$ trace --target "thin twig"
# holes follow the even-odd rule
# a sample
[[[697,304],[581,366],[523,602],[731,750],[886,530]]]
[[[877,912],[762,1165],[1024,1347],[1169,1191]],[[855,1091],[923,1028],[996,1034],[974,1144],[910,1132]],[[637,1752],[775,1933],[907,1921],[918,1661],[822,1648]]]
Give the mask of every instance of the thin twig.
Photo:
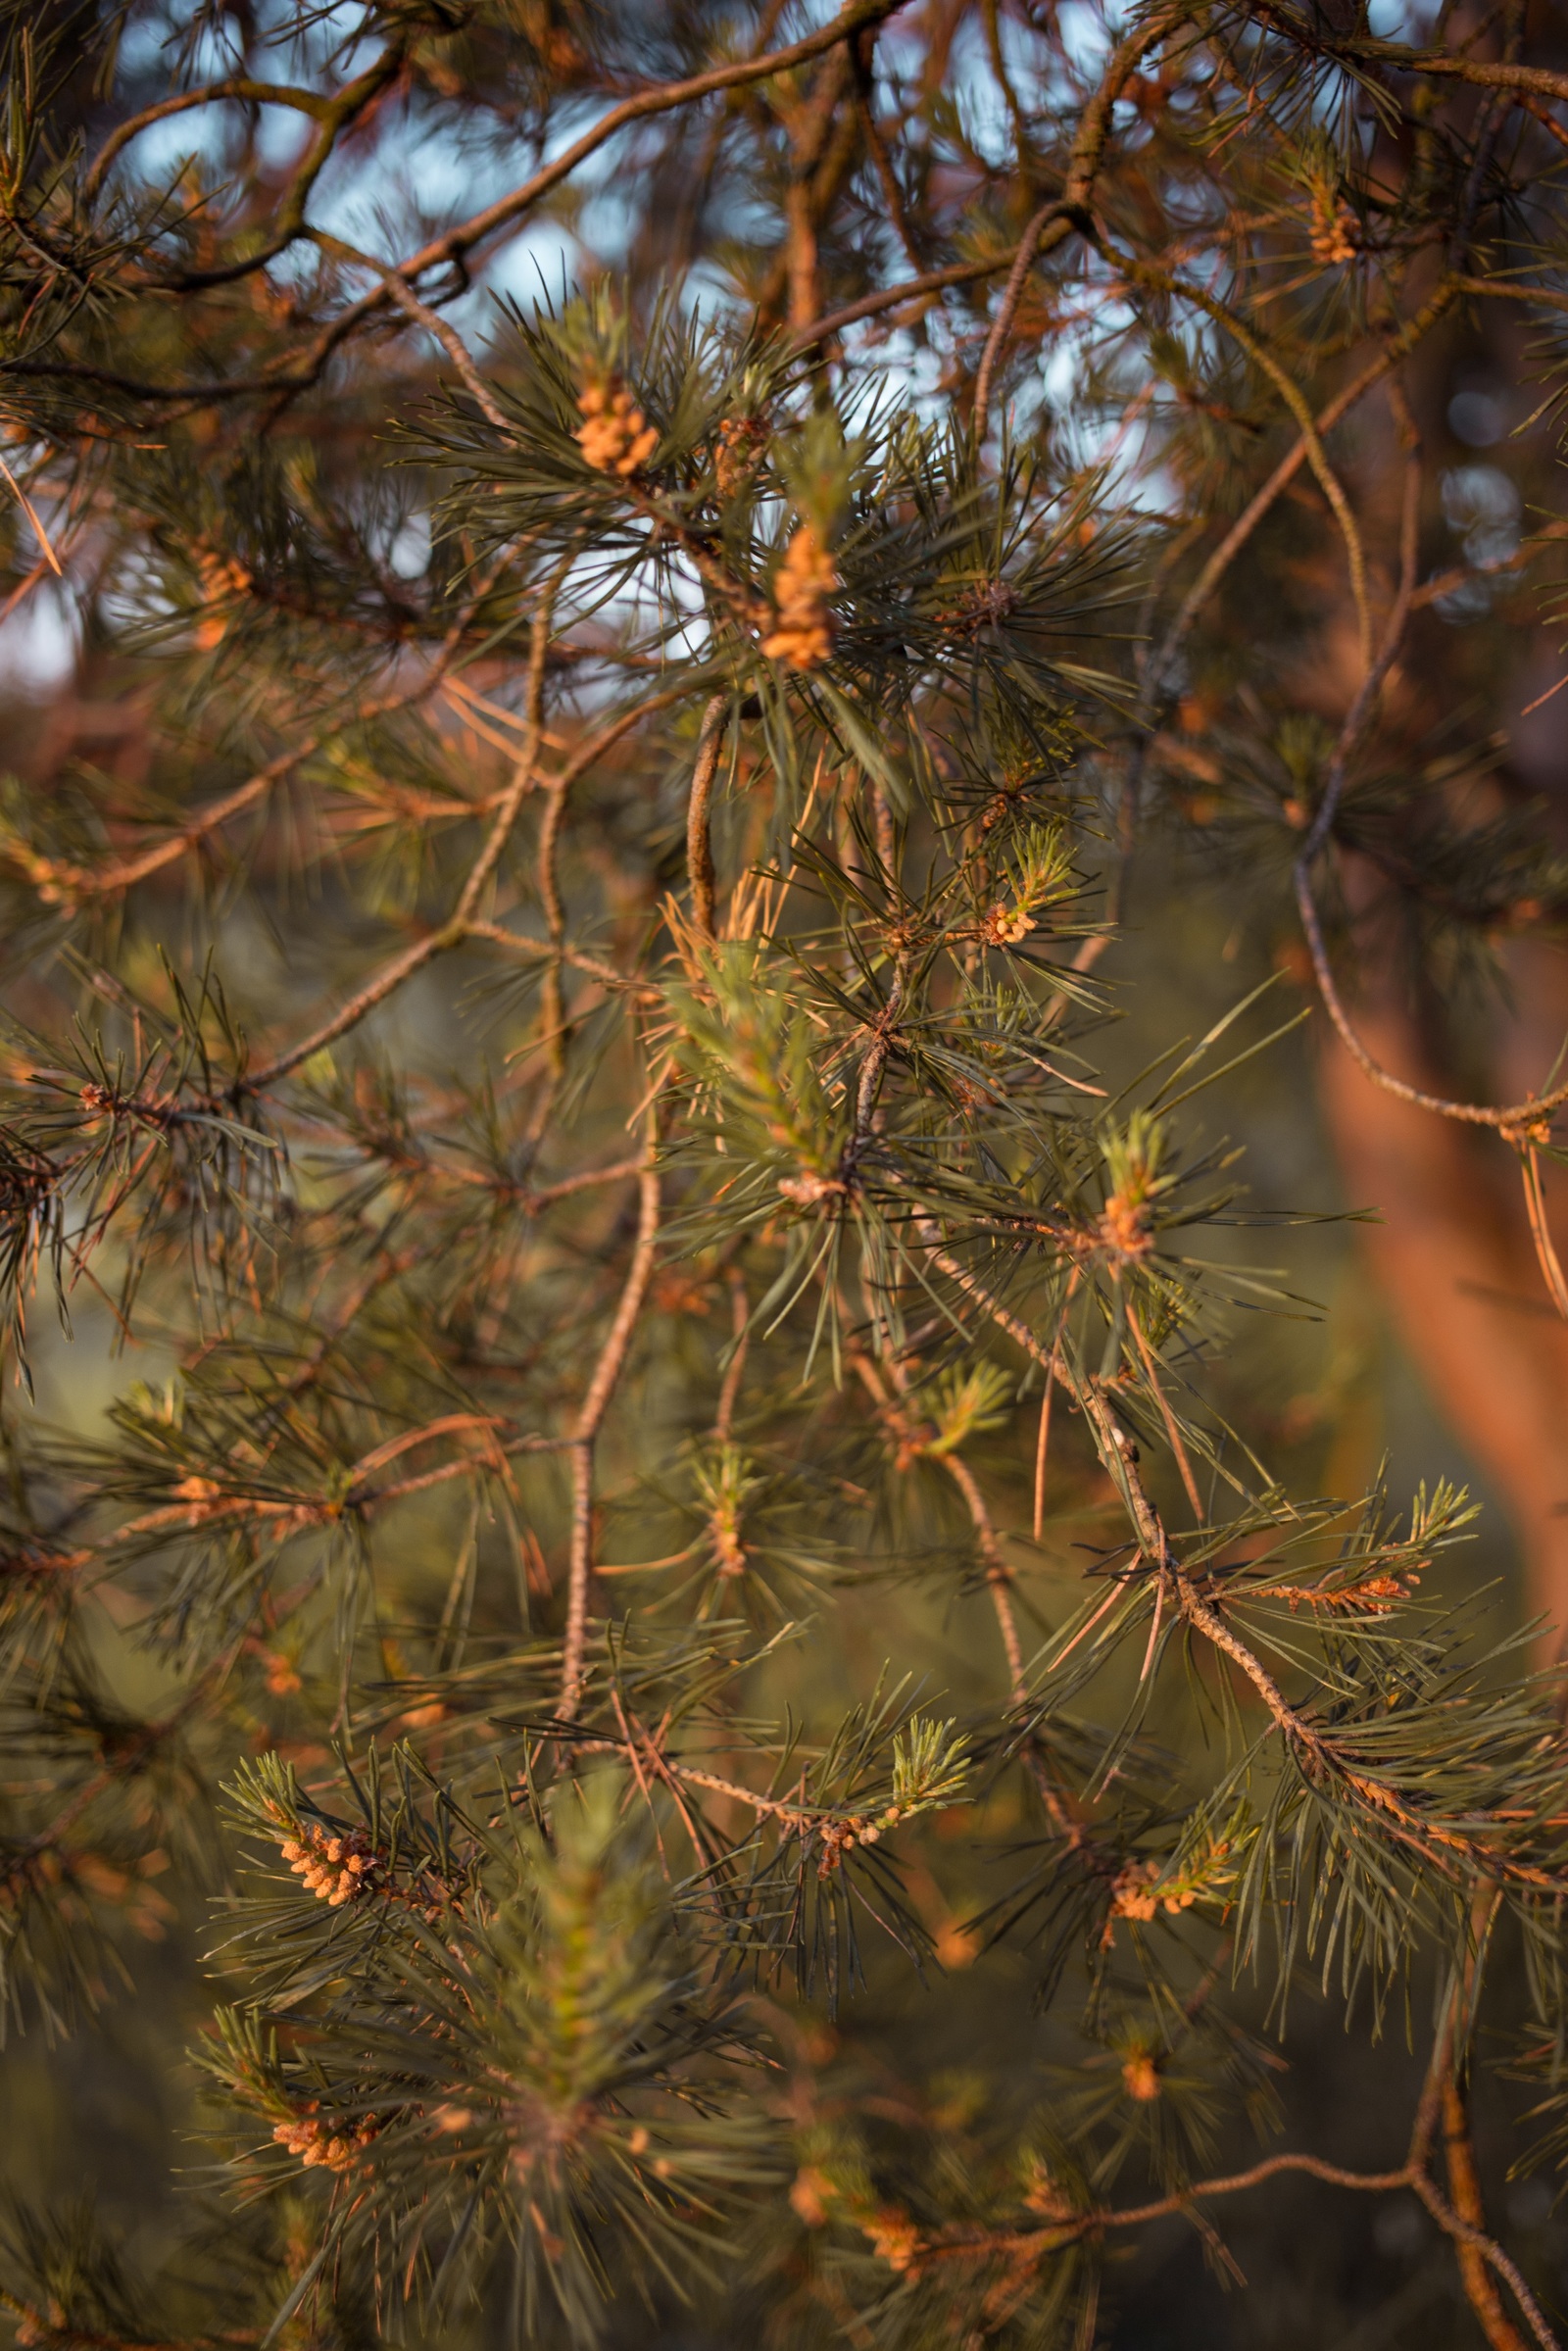
[[[25,514],[37,540],[43,557],[58,577],[63,577],[63,571],[44,525],[30,500],[2,456],[0,456],[0,468]]]
[[[940,1456],[943,1465],[964,1498],[985,1567],[986,1580],[1004,1651],[1013,1701],[1020,1707],[1028,1702],[1029,1690],[1011,1592],[1012,1576],[1002,1550],[993,1520],[972,1471],[956,1450]]]
[[[639,1222],[630,1265],[612,1324],[603,1346],[582,1405],[572,1429],[572,1498],[568,1595],[558,1716],[569,1720],[575,1712],[582,1685],[593,1558],[593,1486],[595,1442],[626,1358],[654,1266],[661,1213],[661,1184],[655,1158],[656,1129],[650,1112],[648,1141],[639,1185]]]
[[[694,928],[708,941],[714,937],[715,874],[710,836],[710,801],[730,707],[728,695],[715,694],[706,707],[702,719],[688,806],[687,846]]]
[[[722,1445],[730,1441],[735,1411],[746,1362],[750,1307],[745,1279],[739,1267],[731,1264],[727,1275],[732,1313],[732,1333],[730,1353],[723,1377],[714,1419],[713,1434],[715,1443]]]
[[[1530,1230],[1543,1275],[1553,1303],[1559,1315],[1568,1321],[1568,1284],[1550,1232],[1537,1150],[1533,1143],[1520,1153],[1522,1179]]]
[[[1058,1329],[1057,1347],[1054,1347],[1046,1372],[1036,1445],[1032,1529],[1034,1541],[1038,1543],[1042,1538],[1047,1462],[1053,1398],[1057,1370],[1057,1352],[1060,1335],[1082,1277],[1082,1265],[1074,1264],[1068,1279]]]
[[[1192,1468],[1180,1431],[1159,1380],[1155,1361],[1135,1310],[1128,1303],[1126,1317],[1150,1381],[1197,1525],[1202,1525],[1205,1516]]]
[[[452,325],[416,298],[399,271],[368,261],[365,266],[378,269],[392,301],[439,341],[482,414],[497,431],[511,439],[513,427],[482,380],[464,343]]]

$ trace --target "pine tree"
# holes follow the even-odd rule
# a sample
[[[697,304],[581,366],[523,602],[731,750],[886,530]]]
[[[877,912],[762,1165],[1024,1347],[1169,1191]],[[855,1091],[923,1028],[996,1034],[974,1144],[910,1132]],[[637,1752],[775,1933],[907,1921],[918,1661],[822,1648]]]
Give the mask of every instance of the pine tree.
[[[8,622],[73,630],[77,692],[120,713],[101,745],[20,710],[0,829],[7,1004],[0,1098],[6,1476],[0,1543],[0,1956],[10,2070],[41,2043],[59,2074],[145,2012],[178,2118],[164,2221],[122,2248],[88,2208],[18,2191],[0,2245],[0,2306],[26,2346],[556,2342],[1039,2346],[1110,2340],[1129,2250],[1173,2222],[1225,2278],[1250,2208],[1331,2246],[1343,2210],[1410,2209],[1493,2351],[1561,2339],[1543,2253],[1511,2249],[1500,2176],[1568,2164],[1568,1794],[1553,1641],[1444,1568],[1476,1515],[1451,1484],[1327,1494],[1272,1465],[1232,1371],[1242,1323],[1307,1310],[1256,1245],[1333,1203],[1252,1178],[1211,1112],[1316,1022],[1384,1093],[1480,1136],[1521,1192],[1547,1312],[1568,1307],[1549,1227],[1563,1075],[1497,1106],[1411,1082],[1377,1058],[1377,1004],[1425,990],[1481,1038],[1513,934],[1550,936],[1568,901],[1554,819],[1509,768],[1497,681],[1561,624],[1554,434],[1568,369],[1567,25],[1551,9],[1407,11],[1158,0],[1123,19],[1028,0],[666,0],[8,4],[0,407]],[[1216,876],[1259,978],[1206,932],[1190,1002],[1161,984],[1148,947]],[[1326,2117],[1298,2064],[1325,2013],[1406,2102]],[[1509,2131],[1477,2161],[1474,2089]],[[1287,2268],[1235,2308],[1285,2311]]]

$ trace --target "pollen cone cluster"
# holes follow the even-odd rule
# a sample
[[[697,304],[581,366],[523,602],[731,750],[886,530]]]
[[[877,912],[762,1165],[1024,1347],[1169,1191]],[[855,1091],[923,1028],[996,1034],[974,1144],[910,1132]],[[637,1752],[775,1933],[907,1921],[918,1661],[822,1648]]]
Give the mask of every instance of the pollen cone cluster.
[[[1356,253],[1356,217],[1350,206],[1336,195],[1332,186],[1320,183],[1313,190],[1309,246],[1314,259],[1323,265],[1340,265],[1353,260]]]
[[[333,1907],[339,1907],[368,1889],[381,1865],[363,1831],[355,1831],[346,1836],[330,1836],[318,1829],[307,1828],[300,1837],[292,1837],[282,1842],[281,1852],[294,1874],[301,1877],[307,1888]]]
[[[832,561],[812,525],[802,522],[792,535],[774,584],[774,628],[762,642],[763,653],[797,670],[808,670],[827,659],[832,647],[832,622],[827,603],[840,584]]]
[[[658,428],[650,425],[624,386],[612,381],[603,385],[590,385],[580,396],[576,406],[586,420],[575,436],[586,462],[596,469],[627,477],[645,464],[659,442]]]
[[[300,2158],[303,2168],[325,2168],[336,2171],[346,2170],[356,2154],[375,2136],[374,2117],[352,2124],[329,2125],[310,2113],[300,2119],[276,2124],[272,2139]]]

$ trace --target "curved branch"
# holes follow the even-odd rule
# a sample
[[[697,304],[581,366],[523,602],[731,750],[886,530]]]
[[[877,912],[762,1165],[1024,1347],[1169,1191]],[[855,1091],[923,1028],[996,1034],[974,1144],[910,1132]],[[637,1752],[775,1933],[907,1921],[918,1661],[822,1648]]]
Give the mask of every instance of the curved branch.
[[[832,20],[793,44],[642,91],[622,101],[520,186],[425,244],[394,272],[407,286],[428,271],[467,257],[490,236],[520,219],[585,161],[629,124],[779,73],[808,61],[895,14],[905,0],[848,0]],[[160,385],[86,364],[8,359],[3,369],[24,376],[70,376],[115,388],[136,399],[200,403],[258,395],[287,395],[316,383],[329,357],[361,322],[397,300],[385,281],[351,305],[317,336],[295,367],[238,380]],[[333,118],[289,191],[279,228],[266,247],[238,262],[167,281],[170,290],[193,290],[253,272],[305,231],[304,206],[342,125],[402,67],[402,51],[388,50],[363,77],[330,102]]]
[[[760,56],[745,59],[635,94],[619,103],[519,187],[428,243],[400,267],[405,281],[470,252],[487,237],[525,214],[625,126],[701,99],[767,78],[811,60],[896,13],[906,0],[846,0],[833,20],[801,39]]]
[[[264,269],[306,231],[305,212],[309,199],[343,131],[360,118],[404,70],[405,44],[397,39],[359,76],[319,107],[319,135],[287,186],[273,234],[265,244],[236,261],[150,281],[162,292],[192,292],[235,282]]]
[[[240,76],[175,94],[145,109],[112,130],[88,171],[82,186],[82,200],[89,206],[96,200],[109,171],[125,147],[145,129],[184,112],[219,103],[237,101],[259,105],[277,105],[306,115],[319,122],[329,119],[332,102],[316,91]]]
[[[1308,2154],[1284,2153],[1266,2158],[1244,2172],[1198,2182],[1187,2188],[1136,2207],[1098,2208],[1026,2231],[998,2231],[929,2240],[918,2246],[916,2259],[973,2259],[995,2254],[1014,2259],[1038,2257],[1104,2229],[1140,2227],[1157,2220],[1189,2213],[1200,2202],[1249,2191],[1284,2174],[1304,2175],[1351,2191],[1367,2193],[1413,2191],[1446,2233],[1480,2256],[1506,2282],[1542,2351],[1562,2351],[1558,2339],[1514,2262],[1493,2238],[1459,2218],[1428,2177],[1422,2162],[1415,2156],[1396,2170],[1380,2173],[1356,2172]]]
[[[989,333],[975,380],[973,431],[977,443],[985,438],[994,373],[1020,304],[1030,269],[1039,255],[1064,240],[1074,226],[1093,233],[1085,215],[1109,133],[1113,105],[1147,54],[1166,36],[1185,11],[1168,7],[1127,36],[1112,51],[1099,84],[1086,107],[1074,140],[1060,196],[1042,204],[1020,240],[998,312]],[[1054,224],[1060,233],[1046,242],[1048,229]]]
[[[825,341],[846,326],[921,297],[997,275],[1014,264],[1019,247],[1014,247],[982,260],[959,262],[933,269],[907,280],[864,294],[814,320],[790,337],[790,348],[800,351]]]
[[[1561,2351],[1560,2342],[1516,2265],[1497,2243],[1484,2231],[1459,2217],[1420,2166],[1412,2164],[1409,2184],[1440,2228],[1457,2243],[1479,2254],[1508,2285],[1542,2351]]]

